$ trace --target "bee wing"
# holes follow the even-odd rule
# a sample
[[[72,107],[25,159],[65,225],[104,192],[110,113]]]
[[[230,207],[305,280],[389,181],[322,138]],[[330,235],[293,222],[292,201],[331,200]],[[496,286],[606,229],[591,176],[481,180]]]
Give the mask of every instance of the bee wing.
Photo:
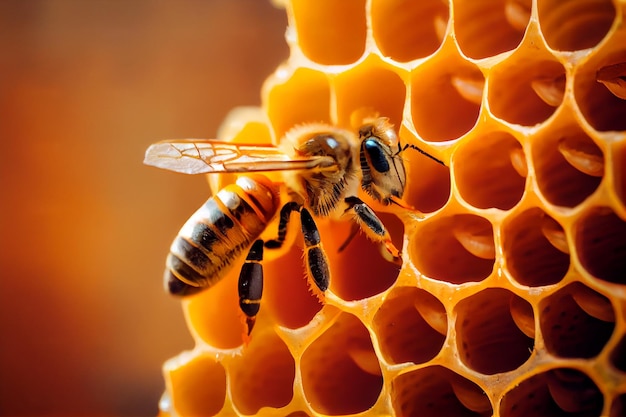
[[[237,144],[215,140],[182,139],[184,140],[168,140],[152,144],[146,151],[144,163],[148,165],[176,172],[187,174],[269,171],[298,170],[309,170],[317,168],[327,168],[336,165],[331,157],[319,156],[313,156],[298,158],[291,157],[273,145],[255,145]]]

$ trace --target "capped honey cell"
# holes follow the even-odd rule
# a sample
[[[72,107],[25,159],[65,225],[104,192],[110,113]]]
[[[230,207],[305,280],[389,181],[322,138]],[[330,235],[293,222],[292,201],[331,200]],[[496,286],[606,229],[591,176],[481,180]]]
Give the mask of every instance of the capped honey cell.
[[[281,138],[288,130],[299,124],[308,123],[330,123],[330,85],[325,73],[306,68],[299,68],[290,74],[286,70],[279,73],[274,83],[277,83],[267,95],[266,103],[268,115],[274,129],[277,139]],[[292,111],[285,112],[283,108],[288,103]]]
[[[170,393],[172,406],[176,413],[182,416],[192,416],[196,415],[211,416],[217,415],[224,405],[226,397],[226,373],[223,366],[207,355],[187,358],[173,359],[166,363],[165,372],[166,383]]]
[[[425,57],[435,52],[442,42],[448,22],[449,14],[447,3],[439,0],[430,0],[417,2],[405,0],[374,0],[371,4],[372,32],[377,45],[383,55],[399,62],[406,62]]]
[[[244,329],[238,307],[237,278],[239,272],[236,268],[223,279],[207,291],[203,291],[185,300],[183,305],[188,323],[192,327],[194,337],[209,345],[226,349],[242,345],[242,336]],[[215,320],[214,317],[220,317],[220,320]]]
[[[391,67],[375,57],[371,57],[353,68],[350,74],[340,74],[333,80],[333,84],[336,101],[338,120],[340,125],[357,129],[362,124],[363,120],[353,120],[356,114],[363,113],[367,116],[372,117],[381,116],[389,118],[391,123],[395,125],[396,129],[401,125],[406,97],[406,88],[401,69]]]
[[[318,1],[313,5],[306,1],[297,0],[290,3],[293,18],[290,23],[295,26],[298,38],[298,45],[306,57],[317,63],[328,65],[350,64],[359,59],[365,50],[366,29],[365,0],[349,0],[338,2],[331,0]]]

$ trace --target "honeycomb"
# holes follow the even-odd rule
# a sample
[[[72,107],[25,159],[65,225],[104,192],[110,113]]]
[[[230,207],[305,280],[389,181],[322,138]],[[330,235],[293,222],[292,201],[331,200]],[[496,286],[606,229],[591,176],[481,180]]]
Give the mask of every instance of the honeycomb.
[[[626,24],[626,1],[599,0],[423,0],[295,0],[283,2],[289,19],[286,37],[292,54],[267,80],[262,92],[262,108],[234,111],[219,133],[220,138],[241,142],[278,143],[284,132],[301,123],[321,122],[349,128],[353,112],[366,108],[388,117],[398,129],[402,142],[415,145],[446,162],[444,167],[415,151],[403,152],[408,177],[403,207],[373,205],[404,252],[402,267],[384,260],[376,246],[360,235],[340,254],[338,249],[351,229],[349,223],[319,219],[320,232],[331,263],[332,281],[324,305],[310,292],[304,276],[301,237],[292,229],[288,243],[279,251],[266,251],[264,300],[250,342],[244,345],[238,307],[236,270],[209,290],[181,301],[196,346],[164,363],[166,391],[159,405],[163,416],[251,415],[284,416],[389,415],[400,416],[626,416]],[[234,179],[226,175],[209,177],[213,190]]]

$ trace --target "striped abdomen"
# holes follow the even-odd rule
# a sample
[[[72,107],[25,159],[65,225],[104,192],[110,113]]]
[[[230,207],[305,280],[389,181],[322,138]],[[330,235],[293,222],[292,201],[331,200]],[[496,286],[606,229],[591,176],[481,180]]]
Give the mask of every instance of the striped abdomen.
[[[277,188],[266,178],[261,176],[239,178],[236,183],[228,186],[221,190],[192,215],[182,228],[170,248],[165,275],[165,284],[170,293],[177,295],[189,295],[211,286],[224,277],[240,254],[250,246],[262,233],[277,211],[279,204]]]

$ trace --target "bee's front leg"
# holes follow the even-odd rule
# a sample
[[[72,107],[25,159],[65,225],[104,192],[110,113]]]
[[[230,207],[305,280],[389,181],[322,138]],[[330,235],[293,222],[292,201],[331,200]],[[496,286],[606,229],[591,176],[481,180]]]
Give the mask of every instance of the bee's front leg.
[[[390,261],[401,265],[402,261],[401,253],[395,246],[392,241],[389,233],[382,222],[368,205],[358,198],[359,197],[348,197],[344,200],[348,206],[345,212],[352,212],[357,223],[360,227],[370,239],[381,244],[391,258]]]

